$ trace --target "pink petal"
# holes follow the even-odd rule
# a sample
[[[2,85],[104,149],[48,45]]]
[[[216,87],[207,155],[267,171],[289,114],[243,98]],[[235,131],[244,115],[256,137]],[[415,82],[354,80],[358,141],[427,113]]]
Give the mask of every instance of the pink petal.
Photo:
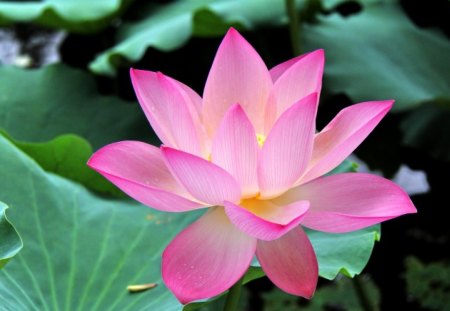
[[[275,122],[277,118],[277,107],[275,95],[272,92],[266,105],[265,116],[265,128],[264,133],[268,133]],[[296,57],[282,63],[272,68],[269,72],[271,77],[274,84],[282,74],[293,65],[297,62],[304,57],[310,53],[308,53]]]
[[[245,114],[240,105],[236,104],[230,108],[222,121],[222,123],[217,132],[212,145],[212,162],[218,165],[226,170],[240,183],[242,191],[244,197],[248,197],[255,196],[258,192],[257,173],[256,175],[257,158],[259,150],[255,131],[250,121]]]
[[[188,192],[198,200],[213,205],[222,205],[224,201],[239,202],[241,194],[239,185],[233,177],[222,168],[201,158],[185,152],[162,146],[162,151],[168,167],[175,178],[185,187]]]
[[[123,141],[106,146],[97,151],[88,161],[88,165],[98,172],[130,196],[136,200],[155,209],[172,212],[181,212],[203,207],[200,203],[187,199],[191,197],[176,181],[167,168],[164,162],[159,148],[141,142],[131,141]]]
[[[293,65],[299,61],[301,59],[311,53],[306,53],[295,57],[277,65],[271,69],[269,71],[270,74],[273,82],[275,83],[282,74]]]
[[[271,241],[258,241],[256,253],[258,259],[264,271],[270,280],[278,287],[287,293],[308,298],[312,297],[316,288],[318,277],[318,264],[314,250],[307,236],[301,227],[298,226],[277,240]]]
[[[304,183],[327,173],[336,167],[356,149],[356,148],[370,133],[392,107],[394,101],[388,100],[389,101],[368,102],[357,104],[344,109],[314,138],[314,146],[312,158],[307,171],[299,182]]]
[[[260,190],[262,198],[269,198],[274,197],[288,190],[294,183],[301,176],[305,170],[311,157],[315,127],[315,118],[317,103],[317,94],[314,93],[301,100],[288,109],[277,121],[268,136],[262,148],[258,162],[258,177]]]
[[[210,154],[211,145],[211,140],[207,135],[201,119],[202,109],[202,98],[192,89],[188,86],[172,78],[165,76],[168,79],[174,84],[176,84],[180,93],[184,100],[188,104],[187,106],[192,117],[192,118],[200,143],[202,149],[203,157],[207,158]]]
[[[175,80],[167,77],[160,73],[131,69],[130,73],[134,88],[139,101],[152,127],[161,140],[167,145],[193,154],[200,155],[205,154],[204,147],[202,144],[204,135],[203,131],[197,110],[196,104],[188,94],[185,87],[180,86],[180,83],[174,83]]]
[[[289,205],[283,206],[276,205],[269,201],[253,199],[249,205],[244,203],[240,206],[229,202],[225,202],[225,212],[232,223],[238,228],[249,235],[261,240],[273,240],[279,238],[297,226],[302,220],[309,207],[309,201],[303,201],[295,202]]]
[[[186,102],[188,102],[188,108],[190,109],[195,108],[195,113],[194,111],[190,111],[194,118],[194,122],[196,122],[200,116],[201,115],[202,107],[202,99],[199,94],[188,86],[181,82],[174,79],[170,77],[166,76],[171,82],[175,84],[183,91],[181,93],[184,97],[185,95],[189,98],[185,98]]]
[[[257,241],[236,229],[228,220],[222,208],[214,208],[179,234],[169,245],[164,252],[162,258],[162,276],[165,284],[183,304],[196,300],[213,297],[225,291],[241,278],[248,268],[254,255]]]
[[[375,175],[358,173],[345,173],[318,178],[306,184],[297,187],[286,193],[282,197],[278,198],[277,202],[286,204],[300,200],[310,200],[310,209],[303,220],[302,225],[316,230],[334,233],[339,233],[353,231],[363,228],[409,213],[415,213],[416,209],[407,194],[398,186],[389,180]]]
[[[312,93],[320,94],[322,83],[322,78],[325,58],[324,57],[324,50],[318,50],[297,58],[295,63],[285,70],[279,77],[274,84],[270,97],[270,101],[276,103],[276,115],[279,116],[291,106],[306,96]],[[265,125],[266,132],[271,128],[272,123],[270,123]],[[276,74],[280,70],[274,70]],[[291,64],[288,63],[281,68]],[[319,97],[315,98],[318,102]]]
[[[209,74],[205,87],[203,99],[203,118],[208,134],[213,136],[223,117],[230,107],[236,103],[240,104],[253,124],[257,133],[263,133],[264,115],[264,109],[272,83],[268,70],[264,63],[258,54],[248,42],[235,30],[231,28],[226,35],[218,50]]]

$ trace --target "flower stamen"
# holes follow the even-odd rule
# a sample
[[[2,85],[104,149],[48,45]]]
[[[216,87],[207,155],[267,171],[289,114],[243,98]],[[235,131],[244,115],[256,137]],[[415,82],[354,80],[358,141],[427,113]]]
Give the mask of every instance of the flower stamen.
[[[266,140],[266,136],[262,134],[256,134],[257,142],[260,148],[262,148],[265,141]]]

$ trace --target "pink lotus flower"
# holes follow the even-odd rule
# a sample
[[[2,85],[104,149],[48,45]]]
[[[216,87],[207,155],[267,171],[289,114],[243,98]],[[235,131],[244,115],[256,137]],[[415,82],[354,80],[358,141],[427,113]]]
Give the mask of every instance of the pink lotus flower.
[[[258,54],[236,30],[230,29],[220,46],[209,74],[202,98],[187,86],[158,72],[131,70],[131,76],[138,99],[151,125],[164,144],[161,148],[135,141],[123,141],[106,146],[94,154],[88,164],[137,201],[156,209],[169,212],[181,212],[203,208],[209,209],[202,217],[179,234],[164,251],[162,261],[162,275],[166,285],[182,303],[215,296],[228,289],[244,275],[255,254],[268,277],[273,283],[286,292],[308,298],[314,294],[318,278],[318,266],[314,250],[301,226],[325,232],[340,233],[357,230],[416,210],[406,193],[391,181],[370,174],[348,173],[321,177],[336,167],[361,143],[392,107],[393,100],[360,103],[344,109],[320,133],[315,133],[315,121],[324,64],[324,52],[319,50],[297,57],[268,70]]]

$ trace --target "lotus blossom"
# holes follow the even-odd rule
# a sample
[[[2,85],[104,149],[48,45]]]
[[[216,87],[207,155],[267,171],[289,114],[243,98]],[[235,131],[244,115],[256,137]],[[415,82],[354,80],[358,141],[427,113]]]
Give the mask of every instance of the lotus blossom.
[[[105,146],[94,154],[88,164],[134,199],[155,209],[168,212],[181,212],[206,208],[206,213],[176,236],[162,254],[162,276],[166,285],[182,303],[215,296],[228,289],[243,276],[255,255],[269,279],[287,293],[309,298],[313,295],[318,279],[318,265],[315,253],[303,227],[330,233],[342,233],[361,229],[416,210],[407,194],[391,181],[371,174],[349,173],[323,176],[339,165],[368,135],[392,107],[393,100],[364,102],[345,108],[323,129],[317,133],[315,122],[324,65],[324,51],[319,50],[294,58],[269,70],[252,46],[234,29],[230,29],[219,47],[206,82],[202,98],[188,86],[158,72],[131,69],[131,79],[140,104],[154,130],[164,144],[159,148],[142,142],[124,141]]]

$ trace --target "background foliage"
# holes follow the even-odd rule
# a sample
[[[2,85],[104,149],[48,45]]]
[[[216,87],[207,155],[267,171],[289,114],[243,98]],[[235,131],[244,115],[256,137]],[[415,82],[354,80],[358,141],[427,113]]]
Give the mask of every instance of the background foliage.
[[[128,75],[129,67],[161,71],[191,86],[201,94],[205,79],[220,40],[230,26],[238,28],[258,51],[270,67],[293,56],[284,0],[189,0],[167,1],[121,0],[81,1],[76,0],[44,0],[40,1],[0,1],[0,202],[0,248],[0,310],[164,310],[179,310],[183,308],[163,285],[160,276],[160,254],[172,237],[202,213],[166,214],[156,212],[132,201],[84,164],[94,149],[118,140],[133,139],[159,144],[136,102]],[[340,0],[296,0],[295,6],[299,16],[298,37],[302,52],[324,47],[327,58],[319,116],[320,129],[342,108],[358,101],[396,98],[395,109],[356,152],[360,162],[391,179],[405,165],[426,174],[429,190],[412,196],[420,213],[383,224],[383,241],[377,245],[363,276],[353,280],[346,278],[361,274],[381,233],[376,227],[345,235],[330,235],[308,231],[319,258],[321,281],[314,299],[310,302],[287,295],[272,287],[256,264],[247,275],[248,284],[240,305],[244,310],[357,310],[396,309],[450,310],[448,283],[449,259],[445,254],[449,246],[445,206],[448,184],[442,182],[450,173],[450,50],[448,17],[450,12],[450,1]],[[185,310],[217,310],[224,300],[219,298],[186,306]],[[155,283],[155,288],[140,293],[128,294],[127,285]],[[352,162],[345,162],[339,170],[354,170]]]

